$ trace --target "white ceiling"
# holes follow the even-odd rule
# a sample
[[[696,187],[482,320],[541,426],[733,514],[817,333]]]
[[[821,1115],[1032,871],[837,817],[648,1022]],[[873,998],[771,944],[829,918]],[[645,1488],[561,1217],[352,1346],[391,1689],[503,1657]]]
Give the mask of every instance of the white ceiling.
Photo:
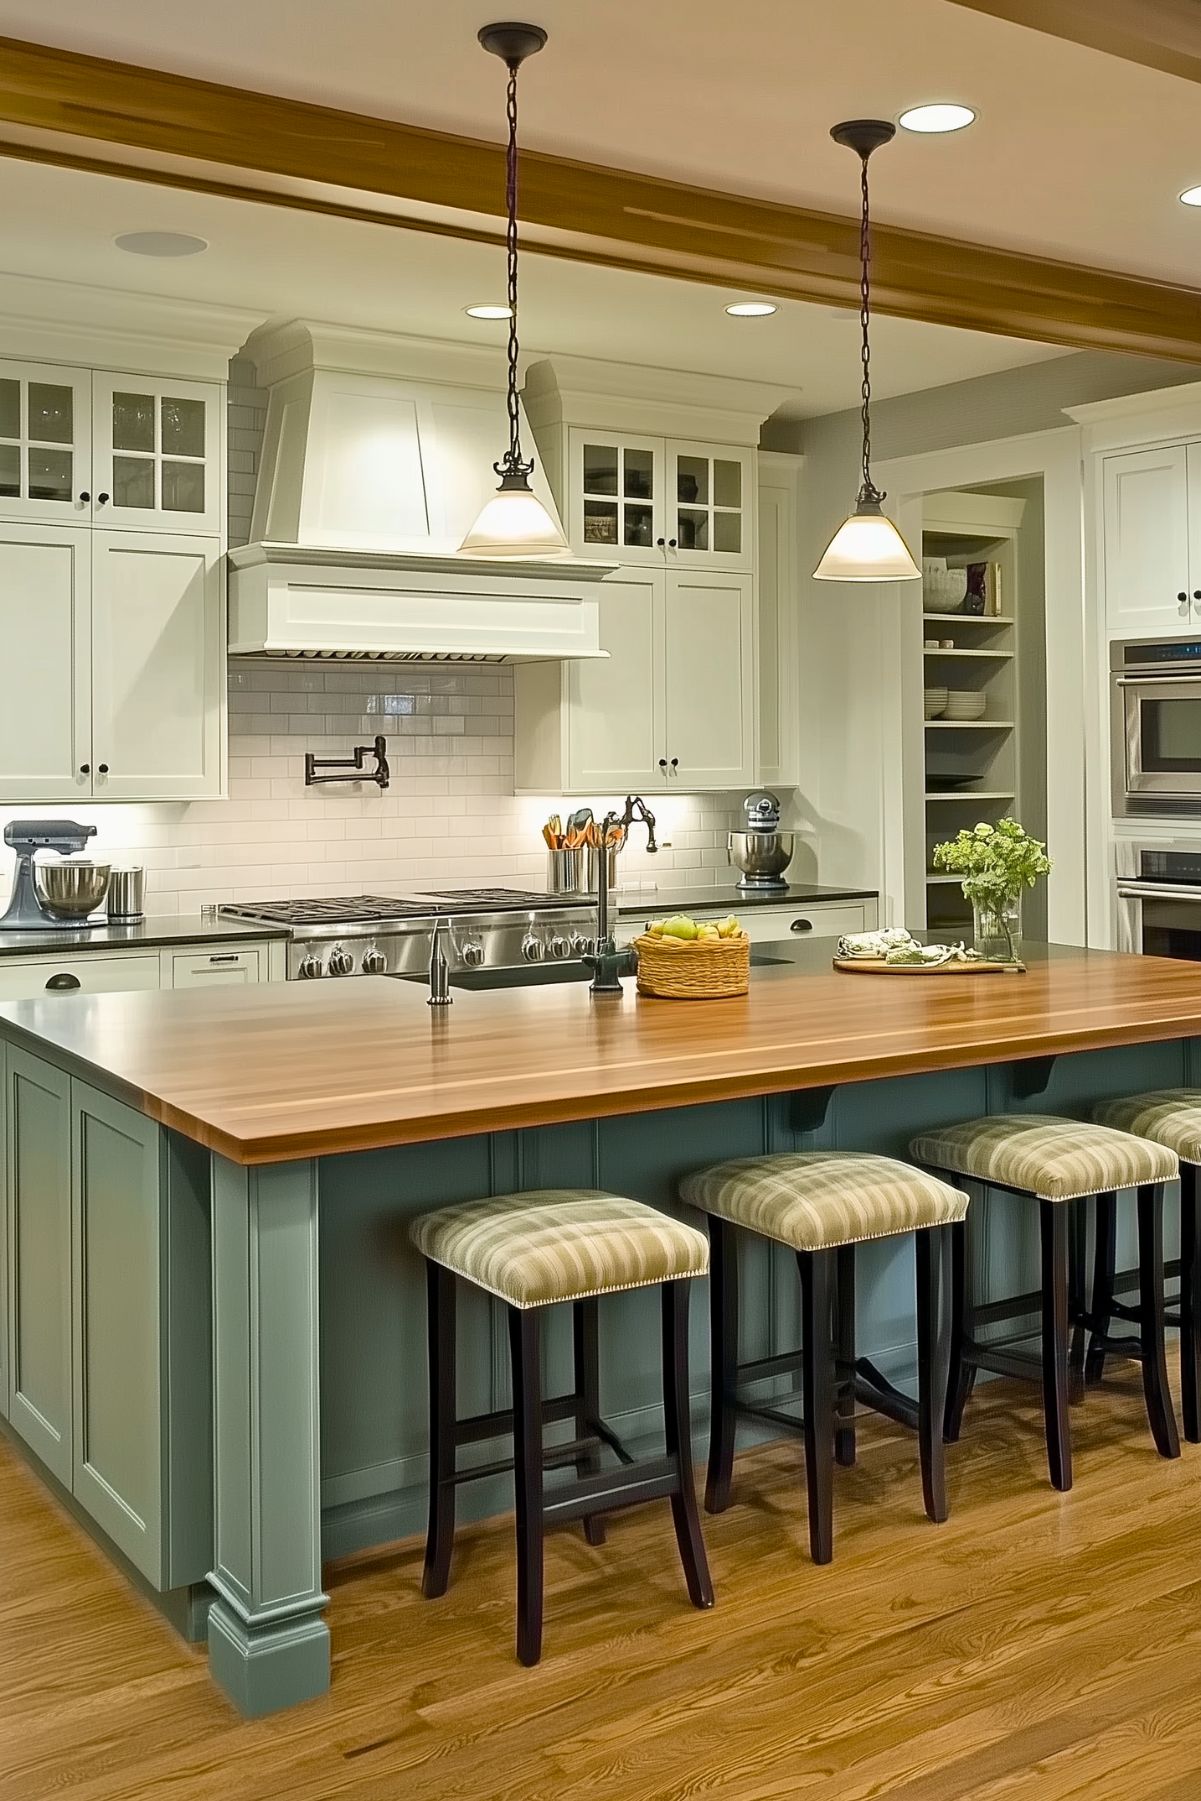
[[[923,100],[954,97],[977,108],[979,121],[962,136],[923,139],[905,134],[873,166],[878,217],[945,234],[1196,284],[1201,263],[1201,211],[1180,207],[1177,192],[1201,180],[1196,86],[939,0],[858,0],[841,6],[815,0],[541,0],[530,12],[551,31],[551,42],[523,77],[523,136],[532,147],[838,211],[852,210],[856,172],[847,153],[828,142],[828,126],[844,117],[896,113]],[[433,6],[364,0],[298,7],[290,0],[158,0],[53,0],[0,0],[0,32],[493,139],[501,136],[501,69],[475,43],[476,28],[504,11],[492,0],[438,0]]]
[[[235,306],[269,317],[294,315],[428,336],[497,344],[499,382],[504,325],[476,323],[463,315],[465,305],[504,297],[502,253],[495,247],[424,233],[315,215],[13,160],[2,164],[4,195],[0,266],[8,272]],[[736,292],[532,255],[523,263],[522,338],[526,349],[746,377],[802,390],[794,416],[828,413],[856,403],[859,383],[857,316],[849,311],[785,301],[771,319],[731,320],[722,310]],[[875,391],[883,398],[1065,353],[1060,349],[881,316],[873,327]],[[195,257],[167,260],[130,256],[112,243],[118,234],[151,230],[187,232],[208,240],[210,249]]]

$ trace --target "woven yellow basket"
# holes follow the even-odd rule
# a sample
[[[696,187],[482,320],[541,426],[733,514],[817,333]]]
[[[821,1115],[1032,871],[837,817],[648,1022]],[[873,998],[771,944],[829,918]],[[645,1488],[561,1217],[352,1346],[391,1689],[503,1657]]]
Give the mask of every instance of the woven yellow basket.
[[[675,999],[716,999],[746,994],[749,988],[750,941],[745,932],[734,938],[718,940],[682,941],[643,933],[633,941],[638,957],[637,992],[650,996]]]

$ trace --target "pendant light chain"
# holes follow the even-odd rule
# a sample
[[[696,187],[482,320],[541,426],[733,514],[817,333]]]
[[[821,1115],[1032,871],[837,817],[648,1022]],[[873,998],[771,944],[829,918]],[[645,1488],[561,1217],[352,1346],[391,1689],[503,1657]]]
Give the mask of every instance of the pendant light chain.
[[[861,158],[861,218],[860,251],[861,272],[860,289],[862,430],[862,484],[859,499],[879,503],[884,497],[873,482],[870,469],[871,449],[870,410],[871,391],[870,370],[870,278],[871,256],[868,157],[865,153]]]
[[[509,446],[502,461],[494,466],[498,475],[530,475],[534,461],[523,462],[520,441],[520,419],[518,391],[519,342],[518,335],[518,215],[517,82],[519,63],[512,61],[508,65],[507,106],[508,138],[506,166],[507,248],[507,301],[509,309],[508,338],[507,410],[509,427]]]

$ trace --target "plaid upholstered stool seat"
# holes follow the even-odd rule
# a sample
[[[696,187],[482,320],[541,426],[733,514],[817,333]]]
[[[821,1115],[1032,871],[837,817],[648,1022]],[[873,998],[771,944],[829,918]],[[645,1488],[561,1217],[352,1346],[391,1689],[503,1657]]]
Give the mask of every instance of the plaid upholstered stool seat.
[[[946,1389],[948,1342],[942,1319],[939,1274],[946,1231],[965,1217],[969,1198],[952,1186],[901,1161],[869,1154],[815,1151],[731,1160],[693,1173],[681,1183],[681,1197],[710,1216],[712,1371],[712,1419],[706,1507],[716,1513],[729,1506],[737,1418],[747,1415],[793,1431],[799,1423],[776,1407],[757,1405],[742,1392],[749,1383],[800,1369],[811,1555],[817,1563],[829,1562],[833,1552],[832,1479],[834,1461],[847,1466],[855,1462],[854,1408],[857,1400],[918,1431],[926,1513],[935,1522],[947,1517],[942,1425]],[[919,1396],[916,1406],[855,1350],[855,1247],[859,1242],[915,1234],[917,1285]],[[738,1352],[737,1228],[786,1245],[797,1255],[801,1283],[803,1351],[740,1364]]]
[[[1041,1311],[1041,1358],[1035,1362],[991,1341],[983,1345],[976,1337],[977,1318],[968,1293],[965,1232],[956,1227],[953,1245],[953,1327],[946,1435],[956,1440],[977,1369],[1013,1376],[1032,1376],[1042,1381],[1048,1461],[1053,1486],[1064,1491],[1072,1485],[1070,1433],[1068,1423],[1069,1329],[1075,1323],[1082,1338],[1086,1322],[1081,1260],[1070,1256],[1072,1213],[1094,1197],[1109,1203],[1120,1188],[1137,1187],[1141,1276],[1145,1329],[1138,1349],[1148,1416],[1156,1446],[1165,1458],[1179,1455],[1178,1437],[1167,1380],[1164,1335],[1162,1216],[1165,1184],[1178,1174],[1177,1156],[1171,1148],[1108,1126],[1043,1114],[992,1115],[932,1130],[912,1140],[910,1154],[924,1166],[1039,1202],[1041,1253],[1041,1292],[987,1304],[990,1325]]]
[[[1179,1310],[1167,1312],[1165,1321],[1180,1328],[1182,1406],[1186,1439],[1201,1443],[1201,1207],[1199,1203],[1199,1171],[1201,1167],[1201,1089],[1178,1089],[1147,1092],[1106,1102],[1094,1109],[1094,1120],[1169,1148],[1180,1161],[1180,1258],[1165,1265],[1165,1278],[1180,1277]],[[1131,1272],[1116,1275],[1116,1203],[1111,1195],[1098,1197],[1092,1302],[1087,1323],[1092,1329],[1086,1369],[1088,1380],[1101,1380],[1106,1355],[1115,1350],[1121,1355],[1130,1349],[1128,1341],[1108,1339],[1110,1320],[1115,1317],[1141,1326],[1141,1304],[1132,1307],[1116,1298],[1119,1292],[1136,1285]]]
[[[430,1398],[430,1511],[422,1592],[432,1599],[448,1587],[457,1484],[512,1468],[515,1474],[518,1587],[517,1652],[523,1664],[535,1664],[541,1655],[543,1596],[543,1538],[545,1524],[581,1519],[590,1544],[604,1543],[603,1512],[645,1500],[669,1498],[689,1596],[696,1607],[712,1606],[713,1596],[694,1495],[688,1400],[688,1301],[690,1281],[709,1267],[705,1234],[637,1200],[589,1190],[536,1190],[442,1208],[413,1220],[409,1236],[427,1261]],[[598,1298],[647,1285],[661,1287],[665,1457],[633,1461],[599,1415]],[[456,1281],[466,1281],[504,1301],[508,1311],[513,1409],[460,1420],[456,1402]],[[544,1309],[561,1301],[573,1306],[574,1387],[570,1393],[543,1400],[541,1383],[541,1322]],[[459,1447],[512,1432],[516,1458],[459,1471],[456,1456]],[[574,1464],[576,1481],[543,1491],[546,1467]],[[576,1437],[545,1449],[544,1425],[571,1420]],[[618,1455],[622,1468],[601,1470],[601,1451],[607,1445]]]

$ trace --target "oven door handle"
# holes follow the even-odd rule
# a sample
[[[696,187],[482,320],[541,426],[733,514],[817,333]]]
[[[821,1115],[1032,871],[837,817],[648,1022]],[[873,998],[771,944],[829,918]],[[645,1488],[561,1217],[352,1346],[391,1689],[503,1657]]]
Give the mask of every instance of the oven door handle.
[[[1149,899],[1201,903],[1201,888],[1126,882],[1118,881],[1117,894],[1119,899]]]

